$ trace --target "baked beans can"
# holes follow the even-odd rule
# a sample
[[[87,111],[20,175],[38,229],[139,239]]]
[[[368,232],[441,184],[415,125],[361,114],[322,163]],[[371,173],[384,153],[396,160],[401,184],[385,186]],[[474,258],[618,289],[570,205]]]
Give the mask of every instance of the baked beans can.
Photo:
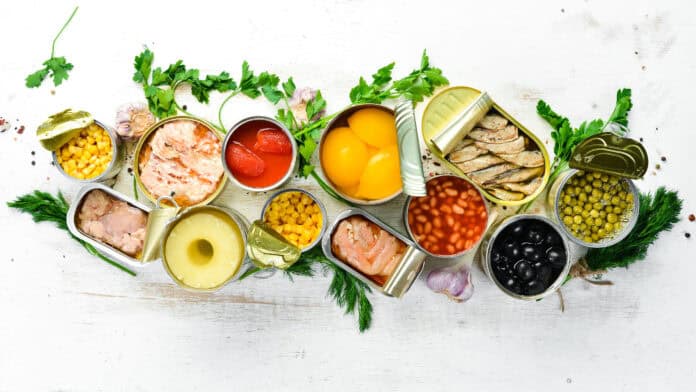
[[[473,182],[487,199],[497,204],[509,206],[521,205],[533,200],[542,193],[550,174],[550,162],[548,153],[543,143],[538,137],[495,102],[489,94],[471,87],[455,86],[443,90],[431,98],[423,112],[421,131],[424,142],[433,155],[438,160],[450,171]],[[496,140],[490,131],[504,130],[506,136]],[[488,117],[501,121],[497,123],[490,121],[488,126],[484,126]],[[462,151],[467,144],[470,151]],[[459,152],[457,159],[453,158],[455,152]],[[517,155],[522,152],[526,153],[522,156]],[[476,162],[473,158],[481,158]]]
[[[488,206],[485,199],[479,189],[469,181],[459,176],[445,174],[430,178],[426,183],[427,194],[423,197],[408,197],[403,208],[403,221],[409,236],[418,248],[432,257],[448,259],[462,256],[476,250],[488,227],[489,213]]]
[[[400,298],[407,292],[422,270],[427,254],[422,251],[408,238],[396,230],[364,210],[357,208],[349,208],[338,215],[323,235],[321,244],[324,254],[337,266],[359,279],[373,289],[387,296]],[[381,285],[349,263],[341,259],[334,251],[332,242],[339,226],[343,222],[355,218],[361,219],[366,221],[389,234],[404,246],[404,250],[394,269]]]

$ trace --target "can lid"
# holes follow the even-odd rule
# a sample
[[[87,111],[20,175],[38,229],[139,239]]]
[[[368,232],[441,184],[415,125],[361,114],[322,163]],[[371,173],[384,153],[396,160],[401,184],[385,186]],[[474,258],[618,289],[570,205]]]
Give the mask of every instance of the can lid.
[[[622,137],[610,132],[604,132],[586,139],[576,146],[571,156],[569,166],[575,169],[599,172],[611,175],[633,179],[641,179],[648,169],[648,157],[647,152],[642,144],[630,138]]]
[[[162,240],[169,222],[176,217],[181,209],[173,198],[168,196],[163,196],[158,199],[156,203],[156,207],[151,211],[148,216],[141,260],[145,262],[153,261],[161,257],[160,253]],[[163,206],[166,199],[174,207],[168,206]]]
[[[468,134],[493,106],[493,102],[488,93],[468,87],[455,87],[444,91],[431,100],[423,116],[423,134],[426,144],[430,146],[444,156],[451,152],[462,139]]]
[[[407,100],[401,100],[396,104],[395,111],[395,116],[400,164],[400,173],[404,192],[408,195],[413,196],[426,196],[426,187],[422,162],[420,155],[420,146],[417,131],[417,126],[412,102]]]
[[[425,259],[427,255],[412,244],[408,248],[401,260],[387,281],[383,285],[382,290],[385,294],[399,298],[405,294],[411,286],[423,268]]]
[[[272,267],[282,269],[288,268],[300,258],[301,252],[300,248],[290,243],[281,235],[261,220],[256,220],[250,226],[247,233],[247,253],[252,262],[259,268],[268,268]]]
[[[70,108],[63,111],[52,115],[37,128],[36,134],[41,146],[50,151],[55,151],[78,134],[80,130],[92,124],[95,121],[90,113],[83,111],[74,111]]]

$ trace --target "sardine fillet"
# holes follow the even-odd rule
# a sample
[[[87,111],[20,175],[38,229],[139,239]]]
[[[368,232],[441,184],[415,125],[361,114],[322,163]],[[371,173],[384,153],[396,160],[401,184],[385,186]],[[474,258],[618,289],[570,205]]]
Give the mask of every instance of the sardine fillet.
[[[490,114],[485,116],[479,123],[480,126],[484,128],[495,130],[504,128],[508,124],[508,120],[500,115],[494,114]]]
[[[480,149],[484,149],[493,153],[498,154],[512,154],[520,152],[525,149],[525,138],[522,136],[518,136],[517,138],[505,143],[487,143],[478,141],[473,144]]]
[[[494,166],[481,170],[469,173],[469,177],[474,181],[480,184],[483,184],[501,174],[518,168],[518,166],[514,164],[510,163],[504,163],[499,165]]]
[[[469,145],[458,150],[452,152],[449,156],[449,160],[454,163],[458,163],[467,161],[475,158],[486,153],[488,151],[475,145]]]
[[[486,154],[470,160],[462,162],[456,164],[463,172],[468,173],[479,170],[501,163],[506,162],[501,158],[497,157],[496,155],[490,154]]]
[[[493,143],[497,144],[512,141],[518,137],[518,128],[511,124],[499,130],[493,130],[482,128],[474,128],[467,136],[477,141],[488,143]]]
[[[528,195],[534,193],[542,183],[542,177],[537,177],[526,183],[504,183],[500,184],[504,189],[515,192],[520,192],[524,193]]]
[[[535,168],[522,168],[503,173],[493,178],[486,180],[483,185],[495,185],[505,183],[514,183],[523,182],[531,179],[538,176],[542,175],[544,171],[544,167],[539,167]]]
[[[544,165],[544,160],[543,155],[540,151],[536,150],[532,151],[528,150],[526,151],[522,151],[518,153],[512,154],[498,154],[499,157],[505,160],[516,164],[520,166],[527,167],[538,167]]]

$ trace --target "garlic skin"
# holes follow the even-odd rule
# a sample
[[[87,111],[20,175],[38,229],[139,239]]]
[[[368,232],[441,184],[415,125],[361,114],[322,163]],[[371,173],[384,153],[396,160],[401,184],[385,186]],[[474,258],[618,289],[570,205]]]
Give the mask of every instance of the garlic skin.
[[[156,120],[154,116],[149,110],[147,105],[143,103],[127,103],[118,108],[116,116],[116,132],[122,139],[131,141],[140,138],[148,128],[154,124]]]
[[[299,125],[305,124],[311,121],[307,117],[306,109],[308,102],[315,98],[317,94],[317,90],[306,87],[300,89],[296,89],[289,101],[289,105],[294,117]],[[311,120],[315,120],[324,115],[325,111],[324,109]]]
[[[471,281],[471,274],[468,266],[464,265],[463,266],[447,267],[431,270],[426,279],[427,286],[434,292],[443,294],[453,301],[458,302],[464,302],[470,299],[474,291],[474,287]]]

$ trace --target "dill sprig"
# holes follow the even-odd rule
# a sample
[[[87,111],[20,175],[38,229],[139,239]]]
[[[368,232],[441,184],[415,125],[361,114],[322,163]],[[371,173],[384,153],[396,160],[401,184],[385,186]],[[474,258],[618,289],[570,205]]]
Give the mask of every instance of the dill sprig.
[[[597,271],[620,267],[627,267],[631,264],[644,259],[650,246],[657,240],[661,232],[670,230],[679,220],[679,215],[682,209],[682,202],[676,191],[670,191],[661,186],[654,194],[648,193],[641,193],[639,198],[640,208],[636,225],[626,238],[614,245],[604,248],[594,248],[589,250],[584,259],[590,270]]]
[[[326,257],[320,247],[317,246],[303,253],[300,259],[283,272],[292,281],[295,276],[314,277],[316,272],[315,266],[319,266],[324,274],[332,273],[332,279],[327,293],[336,303],[340,307],[344,308],[346,314],[355,314],[356,309],[358,314],[358,324],[360,332],[367,330],[371,326],[373,308],[367,295],[371,290],[368,285],[339,267]],[[240,276],[241,280],[262,270],[256,267],[251,267]]]
[[[115,267],[135,277],[135,272],[112,260],[101,254],[90,244],[81,240],[70,233],[66,222],[69,205],[60,191],[55,197],[49,193],[36,190],[32,193],[26,194],[18,197],[13,201],[7,203],[8,207],[13,208],[31,215],[34,222],[53,222],[59,228],[69,233],[71,237],[77,241],[91,254],[96,256]]]

